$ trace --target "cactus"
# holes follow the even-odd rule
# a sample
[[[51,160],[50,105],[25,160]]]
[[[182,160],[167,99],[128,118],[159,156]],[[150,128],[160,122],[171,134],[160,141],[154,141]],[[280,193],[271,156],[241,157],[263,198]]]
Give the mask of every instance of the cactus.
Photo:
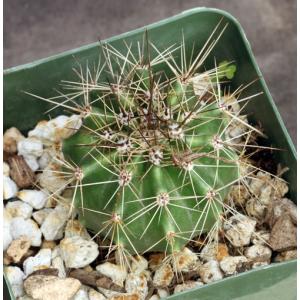
[[[168,253],[179,251],[195,236],[216,229],[225,207],[224,200],[232,184],[241,180],[241,145],[232,143],[228,136],[228,129],[235,122],[240,122],[252,131],[255,129],[239,118],[234,105],[238,104],[234,94],[226,94],[221,88],[221,83],[233,77],[237,66],[224,61],[210,70],[203,72],[203,63],[224,31],[219,23],[199,53],[188,55],[185,47],[184,36],[179,47],[171,46],[162,51],[149,41],[146,32],[142,47],[139,42],[136,49],[126,44],[126,53],[108,44],[102,44],[102,56],[106,62],[95,67],[93,73],[88,67],[85,73],[81,67],[78,73],[80,80],[77,82],[64,82],[66,87],[76,92],[65,95],[66,100],[58,105],[80,113],[83,124],[77,133],[63,142],[64,165],[64,174],[70,174],[74,191],[71,208],[77,207],[81,222],[97,236],[110,240],[109,251],[120,248],[127,254],[138,254],[150,251],[164,251]],[[179,60],[175,54],[179,52]]]

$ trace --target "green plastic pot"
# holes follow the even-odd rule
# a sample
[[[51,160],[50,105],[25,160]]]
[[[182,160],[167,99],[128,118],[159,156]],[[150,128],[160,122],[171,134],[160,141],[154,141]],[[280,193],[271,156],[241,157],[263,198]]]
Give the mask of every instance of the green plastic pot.
[[[213,67],[215,57],[221,60],[235,60],[237,67],[237,72],[232,82],[232,88],[237,88],[240,84],[249,83],[254,79],[259,78],[246,92],[250,95],[261,91],[265,92],[247,105],[247,109],[251,123],[261,123],[268,138],[268,143],[285,151],[275,152],[275,160],[291,169],[286,173],[285,178],[290,184],[289,197],[296,202],[296,151],[267,87],[262,75],[258,67],[245,34],[237,20],[224,11],[208,8],[196,8],[184,12],[180,14],[145,27],[106,40],[116,47],[124,47],[123,40],[134,42],[141,39],[146,27],[150,38],[158,47],[180,42],[183,30],[187,45],[195,42],[196,49],[202,45],[223,16],[223,23],[229,23],[227,28],[206,63],[206,68]],[[44,97],[50,97],[55,94],[53,87],[57,86],[61,79],[70,80],[75,76],[71,70],[78,62],[85,64],[87,60],[92,61],[96,60],[99,54],[99,43],[95,43],[24,65],[9,69],[4,72],[4,129],[15,126],[25,132],[32,128],[39,120],[47,118],[43,113],[50,107],[47,103],[35,100],[22,92],[29,91]],[[216,300],[237,299],[241,300],[260,299],[268,300],[281,299],[289,300],[296,299],[296,260],[294,260],[255,269],[238,275],[169,297],[169,299],[203,300],[210,299]],[[10,285],[6,280],[11,300],[15,299],[11,292]],[[58,109],[51,114],[54,116],[62,112]]]

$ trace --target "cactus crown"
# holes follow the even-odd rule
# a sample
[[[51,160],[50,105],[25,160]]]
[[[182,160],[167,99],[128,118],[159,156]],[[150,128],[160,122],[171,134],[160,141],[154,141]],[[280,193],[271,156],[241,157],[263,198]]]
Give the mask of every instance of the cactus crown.
[[[199,53],[186,54],[184,37],[180,46],[171,46],[162,51],[148,41],[146,32],[142,46],[137,43],[137,56],[132,50],[132,46],[125,44],[125,53],[108,44],[102,44],[102,56],[105,60],[93,69],[87,68],[85,72],[81,66],[78,72],[79,82],[64,82],[67,88],[72,89],[72,93],[64,95],[65,99],[60,105],[81,114],[83,124],[77,133],[63,142],[64,164],[65,170],[71,170],[74,190],[72,205],[77,207],[82,222],[97,235],[110,241],[109,252],[115,249],[120,249],[129,254],[138,254],[148,251],[164,251],[168,253],[179,251],[195,236],[209,231],[216,232],[226,205],[223,201],[231,185],[242,178],[241,166],[242,146],[238,141],[245,133],[241,132],[234,137],[230,136],[229,129],[236,124],[242,124],[250,132],[256,130],[239,117],[240,110],[237,98],[239,91],[227,95],[221,87],[222,83],[233,77],[236,66],[225,61],[208,71],[202,71],[204,62],[223,32],[219,23]]]

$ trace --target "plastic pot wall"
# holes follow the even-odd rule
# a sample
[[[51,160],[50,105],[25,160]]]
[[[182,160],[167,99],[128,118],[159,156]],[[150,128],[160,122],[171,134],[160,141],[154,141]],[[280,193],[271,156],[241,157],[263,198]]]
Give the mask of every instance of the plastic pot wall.
[[[268,144],[285,150],[275,152],[275,160],[291,169],[286,174],[285,178],[290,184],[289,197],[296,202],[296,154],[295,149],[266,85],[252,53],[251,48],[239,23],[230,15],[224,11],[207,8],[195,8],[156,23],[106,40],[119,49],[125,49],[124,40],[134,43],[141,39],[147,27],[149,39],[157,46],[162,49],[172,44],[181,42],[183,32],[187,46],[191,48],[195,41],[195,48],[199,50],[222,17],[224,26],[228,22],[227,28],[206,62],[205,67],[209,68],[214,66],[214,57],[219,61],[226,60],[234,60],[237,66],[237,72],[231,84],[232,89],[256,79],[258,79],[247,91],[244,95],[251,95],[263,90],[263,94],[247,105],[246,110],[252,123],[260,123],[268,137]],[[9,69],[4,72],[4,129],[14,126],[25,132],[32,128],[39,120],[48,118],[43,114],[50,106],[45,102],[36,100],[22,92],[27,91],[47,98],[55,95],[53,88],[58,86],[61,80],[70,80],[75,77],[71,68],[78,66],[78,62],[85,66],[87,61],[92,62],[97,60],[99,55],[99,44],[95,43],[27,64]],[[289,300],[296,299],[296,260],[277,264],[273,264],[234,276],[225,279],[193,290],[169,297],[169,299],[203,300],[210,299],[216,300],[237,299],[241,300],[260,299],[268,300],[281,299]],[[63,112],[58,109],[52,112],[52,117]],[[12,300],[15,298],[9,293]]]

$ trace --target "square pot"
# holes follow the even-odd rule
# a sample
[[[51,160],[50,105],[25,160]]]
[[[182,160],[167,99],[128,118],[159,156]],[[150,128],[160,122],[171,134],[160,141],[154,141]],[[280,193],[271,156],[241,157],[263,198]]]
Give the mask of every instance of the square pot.
[[[250,82],[254,79],[259,79],[245,91],[250,95],[262,90],[263,93],[247,105],[246,113],[250,112],[249,120],[253,125],[259,121],[268,137],[268,143],[285,151],[276,151],[274,159],[290,169],[283,178],[289,182],[289,198],[296,202],[296,151],[277,109],[274,103],[252,53],[250,45],[239,23],[229,14],[221,10],[206,8],[196,8],[184,12],[180,14],[145,27],[106,40],[117,48],[124,47],[123,40],[133,42],[141,40],[146,27],[150,39],[156,46],[169,45],[176,43],[180,43],[183,30],[187,46],[195,41],[195,50],[200,48],[223,16],[223,22],[229,25],[205,63],[206,68],[213,67],[214,57],[230,61],[234,60],[237,67],[237,72],[231,83],[232,88],[236,89],[240,84]],[[70,80],[74,77],[72,69],[78,62],[84,64],[88,61],[97,60],[99,53],[99,43],[95,43],[72,50],[44,59],[9,69],[4,71],[4,129],[14,126],[25,132],[32,128],[39,120],[47,118],[43,113],[51,107],[46,102],[38,101],[23,93],[25,90],[44,97],[54,96],[53,87],[57,86],[61,79]],[[169,299],[205,300],[212,299],[216,300],[235,299],[245,300],[256,299],[282,299],[289,300],[296,299],[296,260],[273,264],[233,276],[168,298]],[[10,294],[10,299],[15,299],[11,292],[10,284],[6,281]],[[63,112],[58,109],[52,112],[52,117]]]

